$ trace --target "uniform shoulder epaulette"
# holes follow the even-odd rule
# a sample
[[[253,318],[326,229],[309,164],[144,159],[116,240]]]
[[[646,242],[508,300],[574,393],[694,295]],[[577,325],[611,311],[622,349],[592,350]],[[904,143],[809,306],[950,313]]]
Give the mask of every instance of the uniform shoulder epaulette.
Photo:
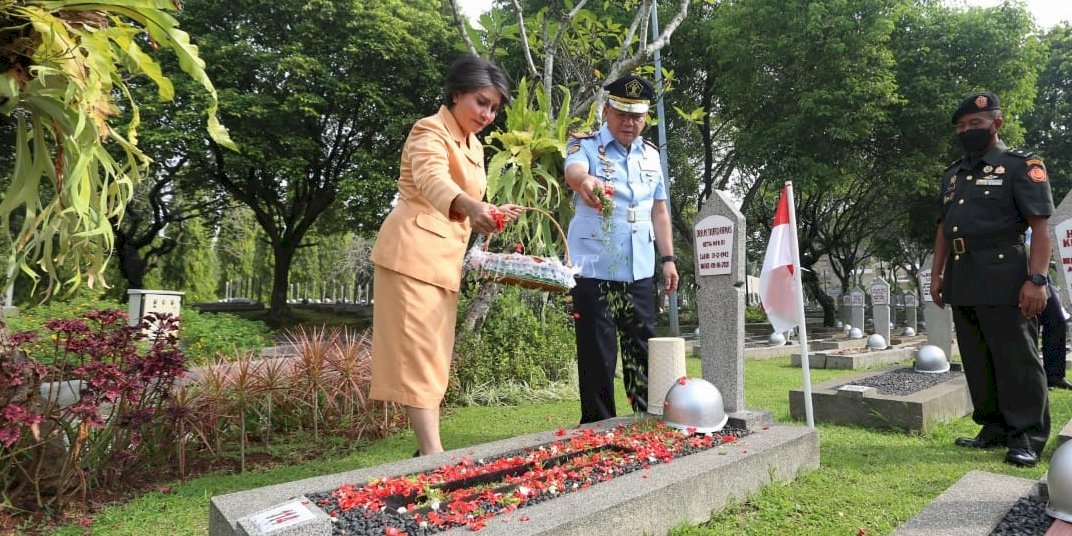
[[[569,135],[571,139],[586,139],[594,137],[598,133],[595,131],[591,132],[571,132]]]
[[[945,169],[947,171],[955,166],[959,165],[963,160],[963,156],[954,161],[949,164]]]
[[[659,146],[650,140],[646,138],[643,138],[643,142],[650,147],[658,151],[659,147]]]
[[[1025,159],[1032,158],[1032,157],[1039,158],[1036,153],[1027,150],[1021,149],[1007,149],[1006,153]]]

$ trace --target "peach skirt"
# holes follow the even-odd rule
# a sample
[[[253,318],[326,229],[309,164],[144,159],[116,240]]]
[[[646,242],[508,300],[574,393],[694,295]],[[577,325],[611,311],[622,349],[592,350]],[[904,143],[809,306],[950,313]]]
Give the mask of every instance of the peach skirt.
[[[370,398],[420,408],[438,408],[446,392],[455,336],[455,324],[459,294],[376,265],[374,269],[374,299]]]

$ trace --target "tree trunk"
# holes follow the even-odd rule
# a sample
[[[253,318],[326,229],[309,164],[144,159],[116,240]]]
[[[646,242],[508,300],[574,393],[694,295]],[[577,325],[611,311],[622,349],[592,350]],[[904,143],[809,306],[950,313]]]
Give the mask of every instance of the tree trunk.
[[[116,251],[119,257],[118,265],[121,275],[127,283],[127,289],[144,289],[144,279],[147,269],[147,264],[140,254],[137,248],[125,240],[117,244]]]
[[[827,327],[833,327],[836,319],[837,308],[835,300],[826,293],[821,287],[821,283],[815,272],[808,265],[807,270],[802,271],[802,281],[805,287],[821,306],[823,311],[823,325]]]
[[[267,319],[270,324],[280,324],[290,313],[290,309],[287,303],[287,291],[289,280],[289,272],[296,248],[280,247],[273,247],[274,264],[273,269],[273,282],[270,299],[270,305]]]
[[[491,307],[499,293],[499,285],[495,283],[484,283],[481,286],[476,297],[470,303],[468,308],[465,313],[464,326],[467,331],[479,331],[482,326]]]

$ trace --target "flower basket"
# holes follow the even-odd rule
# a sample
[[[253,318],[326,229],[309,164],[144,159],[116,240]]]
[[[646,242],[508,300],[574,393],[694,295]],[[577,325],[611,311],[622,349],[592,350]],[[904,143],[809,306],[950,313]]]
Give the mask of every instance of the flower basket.
[[[523,210],[536,212],[546,216],[557,230],[562,239],[565,251],[565,263],[554,257],[544,257],[527,255],[520,253],[497,253],[488,251],[489,240],[478,241],[470,250],[464,266],[480,279],[525,288],[550,292],[565,293],[575,286],[574,277],[579,270],[571,265],[568,245],[564,231],[549,212],[539,209],[527,207]]]

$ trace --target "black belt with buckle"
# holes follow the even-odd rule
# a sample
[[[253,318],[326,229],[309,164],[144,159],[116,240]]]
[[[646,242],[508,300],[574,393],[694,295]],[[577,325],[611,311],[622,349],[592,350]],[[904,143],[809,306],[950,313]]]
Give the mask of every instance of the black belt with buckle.
[[[960,237],[952,239],[952,248],[954,254],[964,254],[970,249],[974,250],[991,248],[1002,246],[1025,244],[1025,239],[1023,234],[1016,234],[1018,235],[991,237]]]

